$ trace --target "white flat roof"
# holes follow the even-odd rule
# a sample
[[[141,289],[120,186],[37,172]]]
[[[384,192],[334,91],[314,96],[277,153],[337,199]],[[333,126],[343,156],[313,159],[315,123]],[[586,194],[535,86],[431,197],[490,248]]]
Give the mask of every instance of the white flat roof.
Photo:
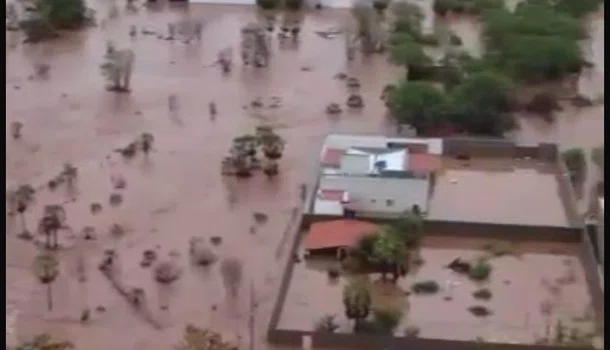
[[[390,142],[399,143],[422,144],[428,144],[428,154],[443,155],[443,140],[440,138],[394,138],[382,136],[368,135],[329,134],[324,141],[324,149],[328,148],[347,149],[360,147],[367,148],[387,148],[387,144]]]

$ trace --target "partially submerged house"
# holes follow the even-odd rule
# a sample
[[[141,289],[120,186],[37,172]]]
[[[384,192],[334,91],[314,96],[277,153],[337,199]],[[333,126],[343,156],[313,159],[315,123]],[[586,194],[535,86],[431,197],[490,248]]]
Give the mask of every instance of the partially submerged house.
[[[365,216],[376,216],[393,215],[408,211],[415,211],[425,214],[428,206],[428,200],[435,173],[441,166],[442,141],[435,139],[400,139],[371,136],[329,135],[322,151],[320,162],[321,167],[317,193],[313,206],[313,213],[323,215],[341,215],[354,218],[357,214]]]
[[[379,226],[366,221],[356,220],[346,220],[340,219],[313,223],[310,227],[304,243],[305,253],[306,257],[313,255],[337,256],[341,250],[345,251],[348,248],[353,246],[364,236],[374,233],[378,230]]]

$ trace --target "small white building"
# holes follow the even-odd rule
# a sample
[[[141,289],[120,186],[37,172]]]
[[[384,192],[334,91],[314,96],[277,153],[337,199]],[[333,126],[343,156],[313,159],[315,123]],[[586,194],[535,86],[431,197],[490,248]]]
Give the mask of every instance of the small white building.
[[[333,135],[326,138],[320,157],[320,171],[317,192],[314,199],[313,214],[345,215],[349,212],[368,217],[400,214],[406,211],[417,211],[423,214],[427,211],[431,183],[430,176],[440,165],[440,157],[442,153],[442,139],[406,138],[390,138],[379,136],[353,135]]]

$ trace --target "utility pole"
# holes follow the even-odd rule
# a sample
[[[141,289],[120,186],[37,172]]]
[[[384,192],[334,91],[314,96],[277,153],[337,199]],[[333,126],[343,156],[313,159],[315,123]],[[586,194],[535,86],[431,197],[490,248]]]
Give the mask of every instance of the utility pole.
[[[249,322],[249,335],[250,341],[249,348],[250,350],[254,350],[255,348],[254,344],[255,342],[254,337],[255,339],[255,331],[254,327],[255,323],[255,310],[257,306],[256,304],[255,295],[254,284],[253,280],[251,280],[250,287],[250,299]]]

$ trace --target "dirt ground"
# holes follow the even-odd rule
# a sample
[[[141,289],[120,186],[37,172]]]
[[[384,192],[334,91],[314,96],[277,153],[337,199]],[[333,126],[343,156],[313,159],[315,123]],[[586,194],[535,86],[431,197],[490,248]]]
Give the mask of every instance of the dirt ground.
[[[209,67],[219,50],[232,45],[237,53],[239,26],[255,18],[254,8],[234,6],[161,6],[134,14],[126,13],[121,7],[119,18],[107,20],[104,25],[40,45],[24,45],[18,33],[7,32],[6,125],[18,120],[24,124],[23,138],[20,142],[6,141],[7,189],[26,182],[40,188],[36,205],[27,212],[28,224],[33,229],[44,204],[65,203],[72,232],[64,232],[60,276],[54,284],[54,311],[46,312],[45,291],[32,277],[31,264],[36,251],[32,244],[17,239],[18,224],[7,219],[7,344],[45,330],[73,340],[79,348],[128,350],[135,349],[165,350],[177,342],[186,323],[231,331],[248,343],[246,321],[250,280],[254,283],[258,304],[255,333],[257,348],[264,348],[264,333],[286,256],[282,237],[293,207],[298,204],[298,185],[310,179],[313,155],[327,131],[387,133],[389,129],[379,95],[384,85],[403,75],[401,68],[389,66],[385,57],[376,57],[346,65],[342,39],[325,40],[313,32],[343,25],[349,16],[347,11],[326,10],[305,15],[299,48],[275,49],[269,69],[255,70],[238,64],[227,78],[215,67]],[[288,143],[279,178],[271,182],[258,176],[238,183],[222,182],[218,166],[232,138],[263,122],[274,125]],[[192,236],[223,236],[223,244],[216,249],[220,257],[237,256],[246,268],[238,301],[227,305],[215,266],[207,273],[188,266],[187,241]],[[159,297],[169,300],[169,311],[156,309],[156,314],[167,326],[159,332],[133,313],[95,269],[104,249],[119,250],[125,281],[146,288],[151,305],[157,305]],[[533,142],[552,140],[564,146],[596,146],[603,141],[603,107],[568,114],[546,131],[525,127],[515,135],[518,139]],[[98,68],[109,38],[122,47],[132,47],[137,57],[130,95],[107,93]],[[183,18],[203,18],[206,22],[202,43],[173,43],[140,34],[132,41],[128,35],[130,25],[164,32],[168,22]],[[157,249],[164,260],[175,249],[184,272],[181,280],[159,296],[150,271],[139,266],[140,255],[144,249]],[[329,119],[323,109],[330,102],[344,103],[348,93],[343,83],[332,77],[341,71],[359,78],[366,107],[360,112],[344,112],[339,119]],[[126,164],[112,151],[143,132],[151,132],[155,137],[155,151],[147,164],[139,157]],[[79,167],[78,194],[73,203],[62,188],[51,194],[42,188],[66,161]],[[110,175],[125,176],[124,203],[118,208],[109,207]],[[75,280],[75,263],[79,254],[85,254],[90,273],[85,291]],[[253,111],[247,106],[256,96],[266,100],[275,95],[283,99],[280,108]],[[603,15],[595,19],[594,47],[602,46],[601,61],[595,60],[603,74]],[[52,65],[49,80],[29,80],[34,64],[42,62]],[[79,325],[78,318],[83,305],[105,307],[105,312],[94,312],[88,326]],[[270,221],[251,235],[252,211],[269,213]],[[85,243],[75,238],[84,226],[94,226],[98,233],[98,241]],[[179,96],[179,118],[170,120],[167,103],[169,94]],[[110,238],[109,225],[119,223],[129,229],[122,239]],[[207,103],[215,100],[219,113],[216,122],[208,120]],[[102,213],[92,217],[88,206],[94,201],[104,204]],[[90,3],[102,18],[108,13],[107,3]],[[229,193],[236,193],[237,203],[229,207]]]
[[[499,243],[490,240],[437,237],[427,237],[423,240],[420,255],[424,263],[405,278],[400,278],[396,289],[384,287],[375,281],[372,286],[373,303],[387,302],[402,303],[404,315],[395,332],[400,335],[407,326],[420,327],[420,337],[465,340],[482,338],[488,341],[526,343],[531,343],[545,335],[547,324],[554,326],[559,319],[564,325],[589,331],[593,328],[590,318],[590,300],[582,268],[576,255],[578,247],[572,245],[548,243],[520,243],[510,250],[510,255],[491,258],[492,272],[489,281],[483,284],[474,282],[444,267],[457,257],[468,260],[490,254],[481,248],[486,245]],[[279,327],[285,329],[312,329],[315,322],[325,314],[335,314],[342,333],[350,331],[352,326],[344,315],[342,303],[342,289],[350,277],[341,277],[336,281],[329,281],[327,270],[333,263],[311,259],[296,266]],[[405,295],[415,281],[434,280],[440,285],[440,291],[434,295]],[[475,305],[484,305],[493,312],[491,316],[479,318],[474,316],[466,309]],[[490,301],[477,301],[472,296],[472,292],[481,288],[487,288],[493,293]],[[542,302],[551,302],[553,309],[551,317],[541,315],[540,309]],[[315,298],[309,291],[317,285],[318,294],[324,298]],[[569,283],[557,284],[567,275],[573,276]],[[378,274],[370,274],[370,281],[379,280]]]

